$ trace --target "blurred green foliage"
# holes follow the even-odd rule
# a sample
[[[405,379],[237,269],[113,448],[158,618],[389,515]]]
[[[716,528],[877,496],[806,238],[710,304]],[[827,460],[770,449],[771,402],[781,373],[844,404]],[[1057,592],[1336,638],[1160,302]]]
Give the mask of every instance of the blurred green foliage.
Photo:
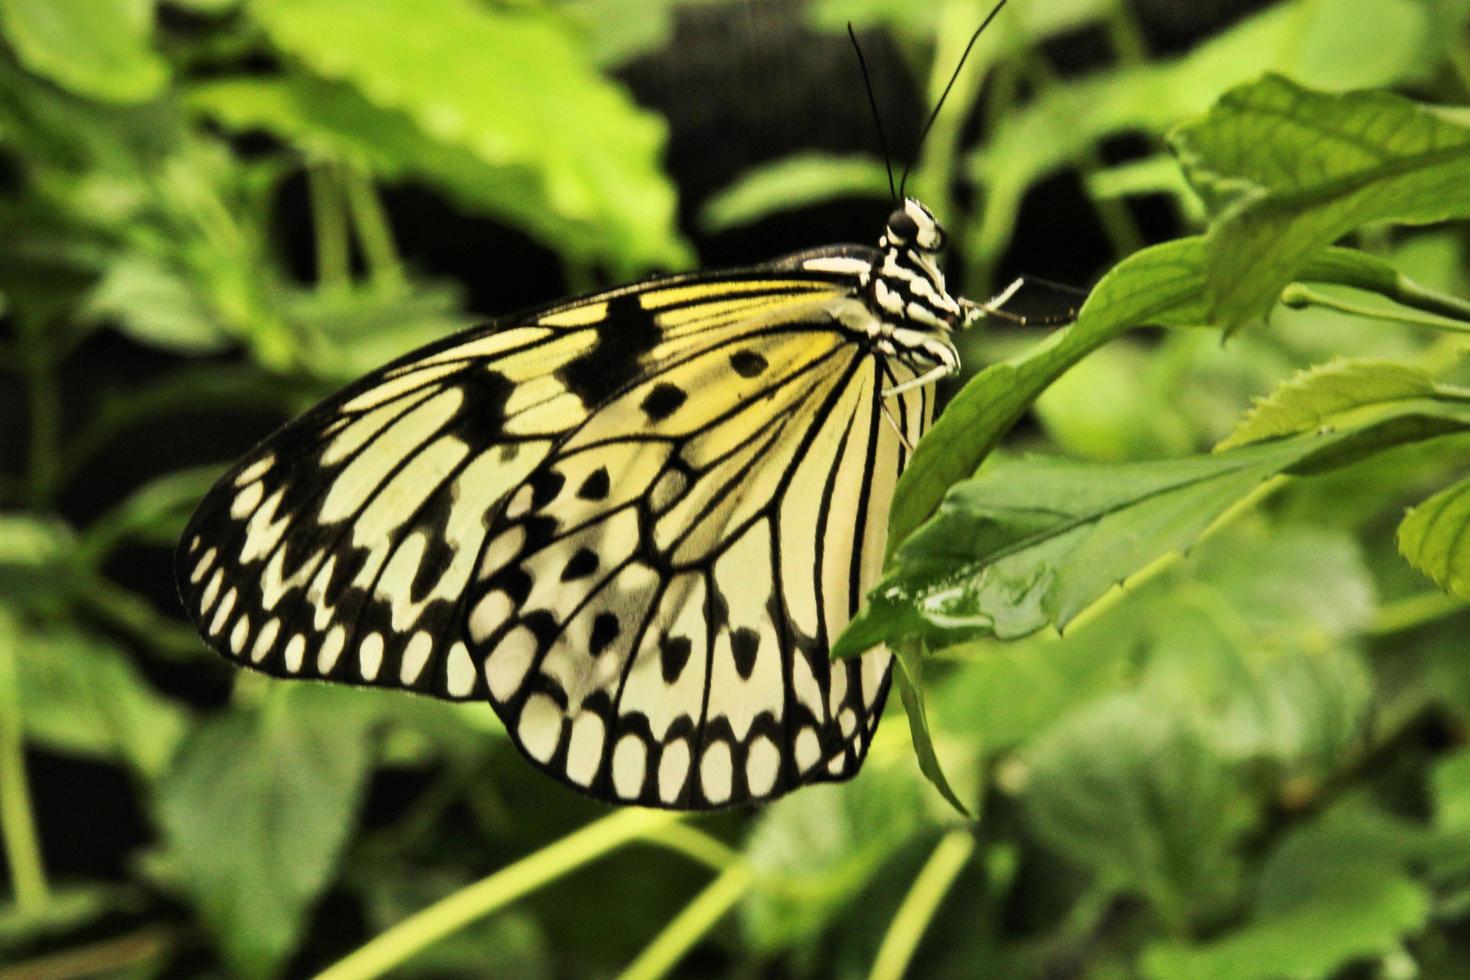
[[[1028,193],[1061,174],[1075,180],[1117,260],[1068,328],[1045,337],[999,324],[963,339],[971,376],[918,449],[891,514],[891,564],[839,654],[885,639],[900,652],[914,736],[888,718],[858,779],[800,791],[760,811],[697,817],[599,809],[529,772],[485,708],[239,677],[207,654],[182,620],[118,575],[119,555],[166,553],[217,468],[168,472],[69,521],[62,497],[129,430],[216,407],[286,412],[401,351],[469,323],[464,284],[427,277],[402,258],[380,188],[409,183],[463,214],[489,217],[554,251],[572,283],[692,264],[662,160],[667,127],[609,72],[669,45],[682,0],[169,0],[0,0],[0,224],[0,366],[24,397],[21,467],[0,481],[0,824],[10,887],[0,908],[0,960],[66,975],[303,975],[467,975],[755,975],[1210,977],[1455,976],[1470,972],[1470,481],[1470,395],[1458,337],[1469,329],[1470,111],[1470,56],[1467,0],[1281,0],[1176,55],[1155,58],[1130,8],[1113,0],[1013,1],[978,47],[909,182],[943,216],[956,244],[952,275],[972,298],[990,291]],[[804,28],[838,41],[847,24],[887,35],[931,103],[986,6],[973,0],[813,0]],[[888,196],[880,160],[807,151],[754,169],[702,203],[700,226],[726,230],[819,202]],[[113,800],[144,815],[146,844],[89,864],[55,852],[67,826],[131,819],[30,792],[25,760],[73,759],[114,781]],[[63,420],[61,391],[78,348],[110,330],[161,354],[160,376],[92,393],[86,418]],[[1108,59],[1081,73],[1057,70],[1047,44],[1080,31],[1102,40]],[[1131,203],[1161,200],[1190,236],[1150,245]],[[279,227],[287,208],[310,229],[311,281],[301,281]],[[1117,136],[1144,146],[1126,162],[1108,163]],[[924,776],[974,817],[963,821]]]

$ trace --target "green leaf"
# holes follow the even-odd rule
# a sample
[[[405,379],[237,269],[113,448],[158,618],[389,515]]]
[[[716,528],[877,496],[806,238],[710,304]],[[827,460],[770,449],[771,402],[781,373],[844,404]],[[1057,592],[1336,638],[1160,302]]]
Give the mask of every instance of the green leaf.
[[[1329,425],[1334,417],[1363,406],[1434,396],[1439,388],[1429,375],[1411,366],[1388,361],[1364,360],[1337,360],[1299,372],[1266,397],[1258,400],[1229,436],[1218,444],[1217,450],[1225,450],[1270,439],[1316,430]]]
[[[1283,978],[1310,980],[1335,975],[1338,969],[1353,961],[1386,954],[1398,948],[1403,937],[1419,932],[1427,923],[1431,899],[1426,889],[1401,870],[1368,857],[1341,864],[1299,869],[1309,878],[1313,893],[1286,907],[1264,912],[1251,924],[1218,940],[1193,947],[1178,943],[1158,943],[1145,950],[1141,962],[1146,975],[1161,980],[1279,980]]]
[[[1196,910],[1209,907],[1232,890],[1237,871],[1232,847],[1250,820],[1238,775],[1207,744],[1183,715],[1137,694],[1119,694],[1067,717],[1023,754],[1028,767],[1024,795],[1027,826],[1043,842],[1077,864],[1094,869],[1106,885],[1146,898],[1162,918],[1178,927]]]
[[[341,161],[388,181],[416,180],[433,186],[466,211],[494,216],[524,230],[559,251],[586,262],[622,253],[626,245],[626,230],[563,214],[546,206],[537,176],[525,167],[503,166],[486,160],[471,149],[434,138],[408,113],[374,104],[351,85],[296,73],[277,78],[224,78],[192,86],[186,95],[187,105],[234,132],[264,131],[295,145],[311,156]]]
[[[275,686],[263,708],[232,711],[208,723],[187,742],[158,791],[157,813],[169,854],[178,866],[178,885],[192,895],[232,971],[249,977],[274,975],[308,923],[307,910],[334,875],[345,844],[353,831],[372,757],[362,693],[325,686]]]
[[[1384,449],[1470,428],[1470,407],[1453,400],[1423,399],[1374,405],[1373,412],[1356,426],[1302,435],[1210,455],[1155,462],[1109,464],[1041,457],[992,463],[975,478],[952,487],[937,515],[902,543],[891,569],[869,594],[869,602],[834,644],[834,656],[842,656],[918,634],[933,648],[980,636],[1019,638],[1049,625],[1060,629],[1112,587],[1167,553],[1187,550],[1219,516],[1276,474],[1318,472],[1342,466]]]
[[[1276,849],[1260,872],[1252,917],[1244,926],[1213,941],[1196,945],[1173,942],[1156,943],[1145,951],[1141,961],[1147,975],[1159,978],[1238,980],[1328,977],[1353,961],[1387,954],[1429,923],[1430,892],[1406,873],[1407,863],[1433,862],[1437,856],[1464,847],[1465,841],[1430,834],[1418,827],[1367,811],[1349,801],[1290,834]]]
[[[713,233],[760,220],[772,214],[846,197],[866,197],[887,201],[889,194],[888,176],[882,162],[866,157],[839,157],[816,152],[795,155],[747,170],[735,183],[712,196],[701,209],[699,221],[704,230]]]
[[[904,642],[894,647],[894,675],[909,724],[912,745],[921,772],[952,807],[966,818],[972,816],[949,783],[935,749],[926,707],[923,679],[923,661],[918,643]]]
[[[77,94],[111,102],[131,103],[145,101],[160,92],[168,78],[168,66],[150,47],[153,11],[152,0],[0,0],[0,28],[24,67]]]
[[[1147,248],[1116,265],[1095,287],[1071,326],[1057,332],[1025,354],[989,366],[966,384],[923,438],[900,479],[889,517],[889,553],[931,514],[949,485],[971,474],[1044,389],[1084,356],[1132,327],[1151,324],[1190,325],[1203,322],[1201,266],[1203,239],[1188,238]]]
[[[585,36],[592,60],[599,65],[616,66],[659,51],[666,47],[673,36],[676,9],[684,0],[565,0],[557,9],[576,24]]]
[[[1409,511],[1399,526],[1397,538],[1400,551],[1411,564],[1428,576],[1447,592],[1470,600],[1470,550],[1465,545],[1470,526],[1470,479],[1465,479],[1434,495]]]
[[[74,627],[26,630],[17,646],[22,715],[27,737],[54,750],[106,759],[125,760],[149,780],[160,776],[189,727],[187,713],[150,687],[130,661],[127,652],[103,636]]]
[[[611,241],[598,257],[624,273],[656,265],[685,263],[689,252],[674,230],[675,193],[658,165],[667,129],[659,118],[638,108],[626,92],[594,71],[563,20],[550,11],[535,8],[505,9],[457,0],[373,0],[345,6],[335,0],[256,0],[249,9],[275,46],[326,79],[351,84],[375,107],[406,114],[429,139],[491,167],[509,171],[535,191],[535,202],[562,220],[601,230]]]
[[[1396,67],[1400,75],[1419,71],[1423,55],[1401,39],[1414,33],[1398,10],[1407,0],[1316,0],[1310,3],[1276,4],[1244,19],[1178,58],[1112,70],[1048,85],[1025,105],[1005,115],[967,164],[972,176],[984,189],[985,211],[966,236],[966,253],[982,260],[1004,254],[1028,188],[1048,176],[1076,166],[1108,138],[1120,134],[1160,134],[1184,119],[1205,111],[1222,91],[1275,69],[1314,87],[1341,90],[1377,84]],[[1364,43],[1378,44],[1373,60],[1333,57],[1333,35],[1338,23]],[[1054,4],[1012,5],[1007,11],[1047,12]],[[934,5],[904,4],[927,9]]]
[[[123,254],[109,266],[82,309],[83,319],[95,321],[113,321],[124,334],[143,343],[164,349],[193,354],[216,352],[230,346],[230,338],[220,330],[217,319],[189,280],[154,256],[139,252]]]
[[[1462,749],[1437,763],[1432,769],[1432,787],[1435,810],[1435,824],[1439,829],[1470,832],[1470,749]]]
[[[763,953],[784,949],[814,938],[853,901],[884,864],[925,829],[920,784],[910,776],[907,764],[896,766],[871,758],[857,779],[838,785],[816,785],[785,797],[760,810],[743,850],[755,875],[755,886],[741,908],[742,925],[750,946]]]
[[[1422,224],[1470,216],[1470,131],[1405,98],[1385,92],[1361,92],[1335,96],[1308,91],[1277,75],[1228,92],[1206,117],[1177,129],[1171,140],[1193,185],[1218,208],[1226,208],[1209,232],[1207,268],[1212,318],[1230,330],[1264,317],[1307,259],[1336,239],[1366,223],[1383,221]]]

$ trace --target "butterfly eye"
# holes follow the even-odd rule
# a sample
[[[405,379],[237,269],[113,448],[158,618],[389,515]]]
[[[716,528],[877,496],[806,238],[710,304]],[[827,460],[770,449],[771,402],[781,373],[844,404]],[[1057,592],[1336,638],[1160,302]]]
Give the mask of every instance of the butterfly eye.
[[[903,209],[898,209],[893,211],[887,220],[887,227],[890,239],[900,242],[909,242],[914,240],[918,233],[918,226],[914,219]]]

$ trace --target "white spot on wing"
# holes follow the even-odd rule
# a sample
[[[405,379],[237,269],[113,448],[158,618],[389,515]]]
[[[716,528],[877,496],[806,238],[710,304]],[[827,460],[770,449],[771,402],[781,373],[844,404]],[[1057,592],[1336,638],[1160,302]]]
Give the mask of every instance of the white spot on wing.
[[[306,645],[306,640],[303,634],[297,633],[286,646],[283,657],[286,668],[291,674],[299,672],[303,663]],[[333,639],[329,636],[327,645],[323,649],[323,654]],[[340,650],[341,642],[340,636],[337,636],[337,646]]]
[[[339,624],[330,630],[318,651],[317,666],[318,674],[327,675],[332,671],[345,646],[345,629]],[[300,635],[296,639],[302,639]]]
[[[528,697],[518,721],[517,734],[527,754],[537,761],[545,763],[552,757],[560,740],[562,717],[560,708],[550,696],[538,693]]]
[[[210,635],[215,635],[220,632],[229,618],[237,597],[237,590],[232,587],[224,596],[217,609],[208,631]]]
[[[279,632],[280,620],[272,617],[262,628],[258,634],[250,654],[251,660],[256,663],[261,662],[265,657],[274,644]]]
[[[664,747],[660,760],[658,776],[659,793],[662,801],[666,803],[672,803],[676,801],[686,782],[690,760],[689,744],[681,739],[669,743]]]
[[[707,747],[700,762],[700,782],[702,791],[710,803],[718,805],[729,799],[732,791],[733,765],[729,744],[722,741],[716,741]]]
[[[238,474],[234,481],[236,486],[242,486],[257,480],[272,468],[275,462],[274,454],[267,454],[256,461]]]
[[[605,726],[601,718],[594,713],[584,712],[575,719],[572,724],[565,769],[567,776],[574,782],[585,787],[590,785],[598,770],[605,738]]]
[[[433,640],[429,633],[418,630],[411,638],[405,648],[400,668],[400,681],[407,686],[415,683],[422,672],[433,649]]]
[[[612,761],[613,786],[617,794],[624,799],[634,799],[640,794],[646,773],[647,747],[638,735],[626,734],[618,742],[614,750]]]
[[[217,548],[210,547],[199,560],[190,576],[190,582],[196,584],[201,580],[218,554]]]
[[[485,660],[486,681],[492,696],[500,702],[506,702],[520,690],[537,650],[537,639],[530,629],[522,625],[507,634]]]
[[[250,628],[249,617],[243,614],[237,621],[231,633],[230,640],[230,649],[237,657],[243,652],[249,636]]]
[[[232,518],[239,520],[244,518],[255,510],[263,498],[264,488],[261,482],[257,481],[247,485],[236,494],[231,504],[230,513]]]
[[[815,729],[810,727],[805,727],[799,733],[795,742],[795,759],[798,767],[803,773],[809,770],[819,762],[821,754],[819,738]]]
[[[467,648],[463,642],[456,642],[449,650],[446,667],[448,692],[451,696],[460,697],[466,696],[472,690],[474,683],[474,667]]]
[[[384,642],[381,634],[374,632],[363,639],[359,646],[358,654],[360,675],[366,680],[374,680],[377,676],[381,667],[383,659]]]
[[[746,765],[746,777],[749,790],[753,796],[763,796],[769,793],[774,786],[779,773],[780,761],[780,752],[774,743],[766,736],[758,736],[752,742],[748,750]]]
[[[514,609],[510,596],[497,590],[485,594],[471,612],[468,625],[471,638],[477,643],[482,643],[507,621]]]

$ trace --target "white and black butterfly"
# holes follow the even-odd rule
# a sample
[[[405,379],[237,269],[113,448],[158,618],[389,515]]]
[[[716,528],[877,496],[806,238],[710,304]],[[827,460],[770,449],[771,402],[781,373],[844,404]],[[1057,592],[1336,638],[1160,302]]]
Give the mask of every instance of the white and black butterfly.
[[[879,572],[894,483],[933,414],[933,382],[959,368],[950,334],[989,308],[950,296],[936,261],[945,233],[923,204],[906,197],[890,217],[877,247],[831,246],[743,270],[659,278],[514,316],[415,351],[330,398],[261,443],[218,482],[190,521],[176,556],[182,600],[208,644],[233,661],[276,676],[402,688],[451,700],[488,699],[517,746],[536,766],[580,790],[610,801],[695,810],[770,799],[806,783],[849,778],[861,766],[890,684],[888,652],[830,663],[828,649]]]

